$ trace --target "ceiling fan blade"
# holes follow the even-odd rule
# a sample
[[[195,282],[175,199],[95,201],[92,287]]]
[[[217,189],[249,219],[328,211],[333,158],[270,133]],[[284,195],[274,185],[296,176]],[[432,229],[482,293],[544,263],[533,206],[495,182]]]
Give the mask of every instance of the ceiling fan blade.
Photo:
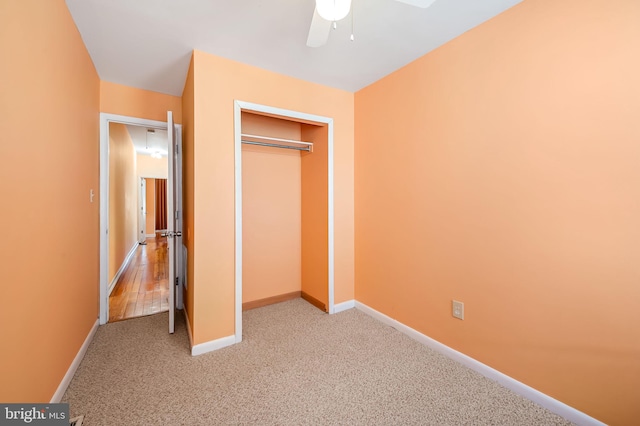
[[[422,8],[427,8],[433,4],[436,0],[397,0],[397,1],[410,5]]]
[[[328,39],[331,29],[331,22],[324,19],[319,15],[316,8],[313,16],[308,36],[307,43],[306,43],[308,47],[319,47],[325,45]]]

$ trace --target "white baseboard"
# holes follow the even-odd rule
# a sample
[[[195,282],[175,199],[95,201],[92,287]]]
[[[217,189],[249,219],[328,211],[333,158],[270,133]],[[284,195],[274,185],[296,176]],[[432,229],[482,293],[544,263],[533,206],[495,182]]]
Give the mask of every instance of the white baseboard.
[[[114,277],[110,283],[108,289],[108,295],[110,295],[120,277],[132,259],[139,244],[137,241],[130,250]]]
[[[345,311],[351,309],[355,307],[355,300],[350,300],[348,301],[339,303],[334,305],[334,314]]]
[[[184,313],[191,351],[191,355],[195,356],[220,349],[231,345],[236,343],[235,335],[225,337],[204,343],[195,345],[193,343],[193,339],[188,315],[186,309],[183,310]]]
[[[52,397],[50,403],[59,403],[75,374],[98,328],[99,324],[99,320],[97,318],[96,320],[71,364],[53,396]]]
[[[355,307],[370,316],[392,327],[413,339],[456,361],[511,390],[516,393],[538,404],[556,414],[579,425],[605,426],[605,424],[592,417],[537,390],[480,362],[435,340],[362,303],[355,301]]]
[[[195,356],[214,351],[232,345],[236,343],[236,335],[231,335],[226,337],[221,338],[208,342],[195,345],[192,346],[191,351],[192,356]]]

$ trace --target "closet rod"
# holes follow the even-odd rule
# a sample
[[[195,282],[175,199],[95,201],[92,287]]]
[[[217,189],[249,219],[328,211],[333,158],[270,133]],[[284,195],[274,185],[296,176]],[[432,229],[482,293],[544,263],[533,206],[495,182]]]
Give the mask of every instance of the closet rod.
[[[275,144],[271,143],[261,142],[242,140],[241,142],[244,144],[263,146],[290,149],[301,151],[311,152],[311,148],[310,146],[300,147],[285,145]]]
[[[246,138],[259,139],[257,141],[242,139],[241,142],[246,144],[257,145],[281,148],[312,152],[313,150],[313,143],[295,140],[278,138],[255,135],[247,134],[241,134],[241,137]],[[304,145],[301,147],[299,146],[283,145],[272,142],[278,142],[291,143],[299,145]],[[267,142],[260,142],[260,140],[269,141]]]

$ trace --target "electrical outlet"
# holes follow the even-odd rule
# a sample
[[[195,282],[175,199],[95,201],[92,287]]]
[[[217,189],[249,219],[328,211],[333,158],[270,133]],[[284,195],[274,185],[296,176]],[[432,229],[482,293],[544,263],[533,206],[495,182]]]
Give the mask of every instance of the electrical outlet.
[[[459,301],[453,300],[452,307],[452,313],[453,317],[463,320],[464,320],[464,303]]]

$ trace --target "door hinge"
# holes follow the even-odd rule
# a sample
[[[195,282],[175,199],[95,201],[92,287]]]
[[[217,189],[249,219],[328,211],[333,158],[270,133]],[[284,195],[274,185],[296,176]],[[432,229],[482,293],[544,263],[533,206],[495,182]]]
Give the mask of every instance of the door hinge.
[[[175,237],[180,237],[182,236],[182,232],[180,231],[168,231],[166,232],[161,234],[162,237],[172,238]]]
[[[179,278],[177,277],[175,277],[175,285],[178,286],[179,284]]]

